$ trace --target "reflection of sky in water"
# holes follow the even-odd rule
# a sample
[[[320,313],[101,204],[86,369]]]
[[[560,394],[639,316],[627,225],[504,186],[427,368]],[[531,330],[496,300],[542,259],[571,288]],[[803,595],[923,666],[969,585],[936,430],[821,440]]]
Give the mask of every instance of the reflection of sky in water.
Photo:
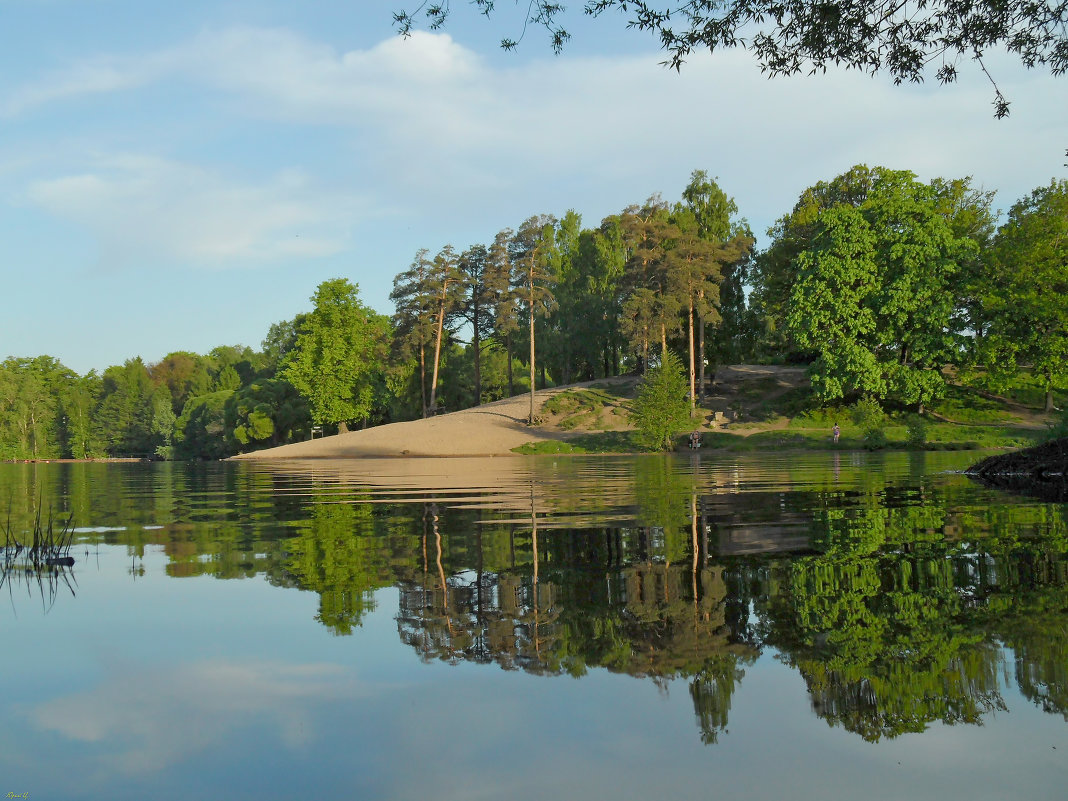
[[[1058,755],[1068,748],[1068,733],[1060,717],[1042,714],[1006,685],[1010,712],[991,715],[982,726],[931,727],[927,732],[873,745],[814,716],[801,676],[769,652],[749,667],[732,700],[730,725],[715,747],[701,745],[685,681],[653,682],[594,669],[584,678],[542,677],[470,664],[420,663],[396,636],[397,591],[379,590],[376,607],[352,637],[334,637],[314,622],[316,596],[255,581],[173,580],[162,575],[166,559],[154,549],[145,555],[143,575],[134,575],[124,548],[106,547],[79,572],[78,602],[60,603],[46,617],[22,608],[18,618],[3,617],[4,726],[0,735],[0,770],[10,789],[39,798],[337,797],[470,799],[479,798],[661,797],[671,788],[683,788],[700,798],[736,793],[747,798],[1009,798],[1026,786],[1036,798],[1055,797],[1066,770]]]
[[[1064,797],[1068,729],[1062,716],[1043,713],[1017,691],[1009,653],[1000,686],[1009,711],[986,713],[981,726],[931,724],[925,732],[872,743],[815,715],[803,676],[770,647],[745,669],[730,701],[729,724],[714,746],[702,744],[687,681],[654,682],[593,667],[583,678],[537,676],[488,664],[425,662],[398,637],[399,589],[378,589],[374,605],[351,636],[336,636],[316,620],[321,602],[317,593],[273,585],[260,576],[243,580],[167,576],[174,558],[157,545],[94,545],[73,548],[76,598],[63,588],[49,612],[21,584],[0,595],[0,721],[0,792],[29,792],[31,798],[371,798],[402,799],[696,798],[799,799],[987,799]],[[750,490],[776,487],[774,478],[754,473],[745,484]],[[92,534],[122,533],[117,521],[101,519]],[[708,508],[730,510],[733,502],[718,496]],[[131,525],[123,538],[158,526]],[[810,479],[806,487],[834,481],[826,475]],[[729,485],[722,470],[715,484]]]

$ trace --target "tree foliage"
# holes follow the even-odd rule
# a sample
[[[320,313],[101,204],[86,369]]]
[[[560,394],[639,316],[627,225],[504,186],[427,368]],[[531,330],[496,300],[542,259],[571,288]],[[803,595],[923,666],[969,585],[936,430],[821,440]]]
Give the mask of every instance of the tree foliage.
[[[512,239],[509,246],[513,275],[513,285],[524,303],[528,326],[529,345],[530,399],[528,422],[533,425],[535,417],[535,406],[534,401],[536,364],[535,360],[536,320],[549,314],[556,305],[553,289],[556,282],[556,274],[553,263],[556,219],[550,215],[536,215],[527,219],[518,229]]]
[[[225,428],[234,450],[281,445],[307,435],[310,428],[310,413],[307,402],[294,386],[284,379],[260,379],[234,392],[227,400],[225,408]]]
[[[828,67],[844,67],[872,74],[885,73],[897,84],[921,82],[932,75],[941,85],[955,82],[961,60],[970,59],[989,77],[984,61],[985,53],[1002,49],[1014,54],[1027,68],[1045,67],[1054,75],[1062,75],[1068,67],[1068,1],[1040,2],[985,0],[967,3],[940,0],[911,4],[871,0],[850,3],[845,0],[680,0],[666,6],[651,0],[585,0],[584,13],[595,16],[618,11],[626,16],[628,27],[652,34],[667,53],[666,65],[678,70],[694,52],[745,48],[757,58],[761,71],[773,77],[826,71]],[[570,36],[563,24],[565,6],[552,0],[531,0],[523,31],[528,23],[548,30],[554,52],[560,53]],[[416,10],[395,12],[394,22],[400,35],[409,35],[422,11],[431,30],[444,26],[451,11],[450,2],[423,2]],[[1007,116],[1009,103],[994,83],[995,116]],[[495,0],[474,0],[474,4],[487,18],[494,10]],[[504,36],[500,46],[512,50],[519,42]]]
[[[388,331],[388,322],[359,301],[357,287],[345,279],[338,278],[322,282],[311,299],[315,307],[303,321],[292,350],[285,359],[280,376],[290,382],[308,400],[313,420],[318,423],[334,423],[367,419],[374,408],[374,373],[380,369]]]
[[[687,396],[687,384],[680,361],[672,352],[668,351],[663,356],[660,364],[647,372],[639,388],[637,396],[632,405],[631,419],[635,426],[637,439],[644,447],[663,450],[672,448],[675,436],[688,425],[690,418],[690,406]]]
[[[986,274],[983,289],[986,328],[984,346],[988,361],[1002,374],[1011,374],[1021,365],[1029,366],[1042,381],[1046,394],[1046,411],[1053,410],[1053,388],[1068,381],[1068,181],[1060,180],[1035,190],[1012,206],[1007,221],[997,232],[992,249],[991,270]]]
[[[426,415],[429,399],[449,411],[557,383],[611,376],[689,355],[691,403],[700,402],[705,362],[748,358],[809,363],[818,398],[827,401],[872,396],[879,404],[921,404],[940,393],[945,365],[966,369],[990,387],[1023,381],[1046,392],[1047,409],[1068,382],[1068,287],[1065,283],[1068,181],[1053,181],[1015,204],[999,230],[990,191],[973,186],[970,178],[936,179],[922,185],[911,173],[859,165],[831,180],[818,182],[770,229],[771,244],[754,257],[749,229],[730,196],[703,170],[694,171],[678,202],[668,203],[656,194],[585,229],[577,212],[529,217],[517,230],[503,229],[489,246],[445,247],[434,258],[424,249],[394,281],[394,325],[361,303],[356,286],[341,278],[322,283],[313,298],[315,309],[271,326],[259,353],[242,345],[222,345],[205,354],[176,350],[152,365],[138,358],[80,377],[51,357],[9,358],[0,364],[0,459],[117,456],[205,458],[287,442],[308,435],[311,425],[374,424]]]
[[[810,244],[797,255],[798,274],[791,293],[787,324],[797,344],[818,354],[812,370],[814,388],[825,402],[866,393],[881,399],[921,405],[938,396],[944,384],[940,369],[953,356],[955,343],[951,323],[955,307],[954,280],[961,262],[974,256],[974,242],[956,235],[937,207],[935,189],[917,182],[912,173],[875,169],[869,190],[859,204],[840,203],[817,213]]]

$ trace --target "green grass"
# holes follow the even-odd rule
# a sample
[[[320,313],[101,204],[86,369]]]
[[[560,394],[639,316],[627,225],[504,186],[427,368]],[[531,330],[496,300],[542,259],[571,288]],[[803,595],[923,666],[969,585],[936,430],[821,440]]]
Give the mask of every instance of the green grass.
[[[1016,422],[1020,419],[1018,415],[1013,413],[1003,401],[988,395],[975,388],[956,385],[949,385],[945,397],[931,404],[931,411],[955,422],[981,424],[999,424]]]
[[[618,391],[618,387],[610,385],[599,386],[594,385],[587,388],[562,392],[555,395],[546,400],[542,407],[542,416],[549,415],[561,418],[557,421],[558,427],[565,431],[587,426],[604,427],[599,423],[603,409],[608,408],[613,414],[626,415],[620,404],[626,403],[627,397]]]
[[[832,441],[829,426],[802,427],[795,418],[788,428],[758,432],[745,436],[727,431],[703,431],[702,436],[703,450],[719,449],[735,452],[770,450],[864,450],[862,431],[850,422],[840,421],[842,435],[837,446]],[[927,442],[922,450],[980,450],[1030,446],[1044,439],[1045,431],[1012,426],[978,426],[931,422],[927,428]],[[645,451],[636,441],[631,431],[610,431],[584,434],[564,442],[556,441],[529,443],[512,450],[522,454],[640,453]],[[891,420],[885,428],[888,450],[905,450],[913,448],[907,443],[908,429],[903,423]],[[676,449],[685,449],[686,434],[680,434],[676,441]]]
[[[525,444],[511,450],[516,453],[531,455],[601,453],[636,453],[647,452],[634,440],[634,431],[607,431],[580,435],[565,441],[552,440]]]
[[[541,455],[579,453],[589,453],[585,449],[574,445],[568,442],[552,440],[524,444],[512,449],[512,452],[525,455]]]
[[[751,422],[734,423],[729,430],[703,431],[703,448],[736,451],[781,450],[858,450],[864,447],[863,431],[853,422],[850,407],[840,404],[818,407],[809,387],[795,387],[764,404],[763,399],[778,388],[777,380],[771,377],[748,382],[740,388],[741,396],[737,405]],[[926,443],[922,446],[909,446],[907,420],[910,413],[893,412],[886,417],[886,449],[899,450],[917,447],[929,450],[997,449],[1029,446],[1047,438],[1048,431],[1019,425],[1020,418],[1005,401],[976,386],[949,385],[946,396],[931,406],[931,411],[955,422],[942,422],[926,417]],[[626,396],[619,392],[619,386],[595,386],[561,393],[546,401],[543,411],[557,417],[560,429],[571,430],[580,427],[605,428],[600,416],[607,406],[609,415],[626,418]],[[545,454],[576,453],[644,453],[630,431],[600,430],[576,436],[565,442],[530,443],[514,450],[518,453]],[[1025,376],[1009,394],[1018,401],[1028,397],[1040,406],[1045,397]],[[763,424],[785,418],[785,428],[760,432]],[[835,422],[842,428],[840,442],[835,446],[830,434]],[[675,446],[685,449],[686,434],[680,433]],[[1057,395],[1060,404],[1068,404],[1068,394]]]
[[[979,393],[983,392],[1002,396],[1022,405],[1038,410],[1044,409],[1045,401],[1045,388],[1040,379],[1035,377],[1027,370],[1021,370],[1017,375],[1009,377],[994,375],[981,368],[960,369],[958,376],[959,383]],[[1063,409],[1068,402],[1068,385],[1055,385],[1053,393],[1055,406]]]

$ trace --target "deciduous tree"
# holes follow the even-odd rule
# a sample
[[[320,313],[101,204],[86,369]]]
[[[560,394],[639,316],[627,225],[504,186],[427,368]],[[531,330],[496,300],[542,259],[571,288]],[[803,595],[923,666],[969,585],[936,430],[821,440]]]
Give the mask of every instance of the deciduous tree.
[[[1068,379],[1068,181],[1060,180],[1039,188],[1012,206],[1005,224],[997,231],[993,246],[991,270],[985,284],[986,343],[984,349],[994,370],[1003,374],[1026,364],[1040,377],[1046,392],[1045,409],[1053,410],[1053,388]]]
[[[288,381],[308,400],[313,420],[318,424],[365,420],[372,412],[375,388],[374,373],[380,371],[389,332],[387,320],[364,305],[359,299],[357,287],[342,277],[322,282],[312,297],[314,308],[303,321],[293,349],[286,357],[280,376]]]
[[[799,344],[820,354],[812,368],[814,388],[825,401],[865,393],[885,399],[922,405],[938,395],[945,384],[940,369],[954,353],[952,322],[955,300],[953,281],[963,260],[974,257],[975,245],[969,238],[956,236],[944,215],[939,212],[935,188],[918,183],[911,173],[878,169],[866,198],[857,207],[844,202],[817,214],[812,244],[797,256],[798,276],[791,295],[788,326]]]

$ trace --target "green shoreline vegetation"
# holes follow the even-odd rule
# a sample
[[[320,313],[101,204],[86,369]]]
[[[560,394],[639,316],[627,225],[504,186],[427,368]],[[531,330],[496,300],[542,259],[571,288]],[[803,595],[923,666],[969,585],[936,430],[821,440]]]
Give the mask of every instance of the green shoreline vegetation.
[[[817,404],[809,387],[798,386],[765,403],[743,386],[739,394],[756,400],[742,420],[714,430],[702,422],[712,416],[712,409],[703,409],[698,423],[703,451],[713,449],[736,452],[782,450],[984,450],[1028,447],[1062,434],[1068,423],[1068,414],[1056,426],[1045,416],[1035,415],[1041,423],[1026,420],[1021,414],[1024,400],[1035,402],[1035,388],[1025,376],[1003,397],[951,382],[944,398],[934,403],[923,418],[912,411],[881,412],[876,422],[883,439],[866,437],[865,422],[856,420],[856,409],[842,404],[821,407]],[[603,419],[629,414],[634,391],[606,384],[556,394],[543,405],[543,417],[554,420],[561,431],[571,431],[580,424],[591,429],[563,440],[536,441],[512,450],[518,454],[642,453],[651,450],[633,430],[604,430]],[[672,449],[686,451],[693,425],[680,426],[672,438]],[[1068,392],[1054,394],[1059,405],[1068,405]],[[830,433],[837,422],[842,435],[836,444]]]
[[[974,187],[970,178],[937,178],[924,184],[908,171],[858,165],[837,177],[813,184],[767,232],[768,244],[761,250],[737,204],[706,172],[697,169],[677,202],[653,196],[585,228],[579,213],[537,214],[483,244],[417,251],[411,264],[395,275],[390,316],[364,305],[357,286],[343,277],[322,282],[311,298],[311,310],[271,325],[260,347],[220,346],[206,355],[177,350],[150,364],[137,357],[82,377],[51,356],[9,357],[0,364],[0,459],[118,458],[215,459],[367,426],[411,420],[530,393],[529,423],[547,414],[568,443],[541,444],[532,451],[626,452],[674,444],[671,433],[702,427],[705,448],[829,448],[833,423],[841,425],[839,448],[998,448],[1032,444],[1053,432],[1068,396],[1068,183],[1055,179],[1014,203],[1005,215],[994,209],[994,192]],[[625,375],[649,378],[635,398],[597,401],[596,390],[567,395],[575,413],[535,409],[534,390]],[[727,408],[715,408],[717,367],[750,364],[792,366],[808,380],[786,387],[773,376],[731,388]],[[720,411],[730,420],[726,430],[706,418]]]

